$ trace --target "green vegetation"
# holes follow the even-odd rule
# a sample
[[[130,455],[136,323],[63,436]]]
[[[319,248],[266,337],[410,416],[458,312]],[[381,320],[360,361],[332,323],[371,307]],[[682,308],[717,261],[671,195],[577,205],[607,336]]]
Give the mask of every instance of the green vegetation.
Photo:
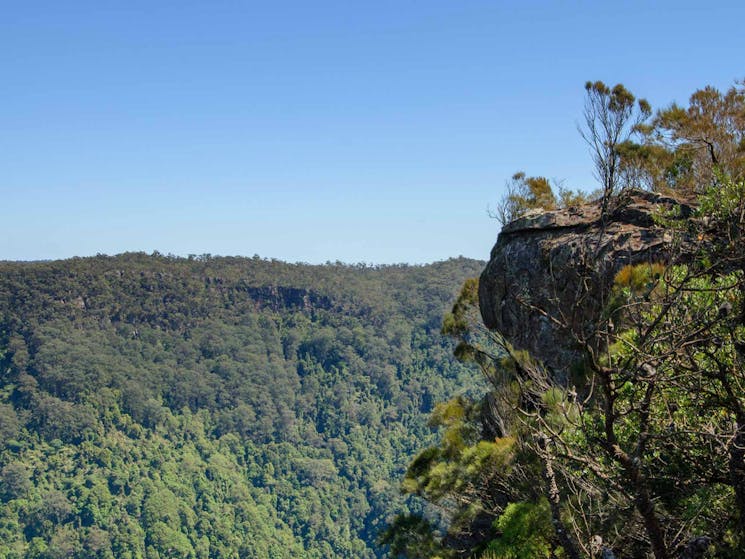
[[[398,266],[293,265],[260,259],[200,257],[181,259],[157,255],[129,254],[54,262],[0,263],[0,558],[18,558],[371,558],[383,555],[374,540],[393,510],[421,511],[421,505],[401,497],[396,482],[418,447],[434,440],[425,420],[435,403],[454,391],[478,389],[480,380],[450,357],[451,348],[437,333],[442,313],[464,279],[478,272],[483,263],[458,259],[422,267]]]
[[[563,301],[558,312],[532,307],[564,332],[563,346],[577,351],[573,369],[553,375],[542,366],[540,356],[517,350],[497,332],[485,331],[478,312],[478,280],[468,279],[443,324],[443,332],[457,339],[456,357],[477,365],[491,385],[490,393],[476,400],[461,395],[434,408],[432,424],[442,427],[439,443],[422,450],[407,469],[401,488],[445,510],[443,522],[424,514],[403,512],[383,535],[394,555],[412,558],[553,559],[733,559],[745,556],[745,175],[745,91],[740,84],[723,93],[708,87],[693,94],[688,109],[674,105],[653,115],[646,102],[638,102],[624,87],[588,82],[584,137],[589,143],[602,191],[600,222],[604,224],[612,211],[623,206],[626,188],[648,188],[689,200],[696,209],[691,216],[660,212],[658,225],[669,234],[669,252],[663,261],[623,267],[607,285],[587,285],[594,276],[578,281],[576,299]],[[522,198],[514,198],[517,218],[533,207],[553,208],[558,204],[545,190],[546,181],[520,175]],[[589,295],[607,303],[601,312],[578,326],[567,318]],[[589,254],[584,266],[596,265]],[[547,273],[547,286],[556,279]]]
[[[585,203],[592,197],[581,191],[566,189],[560,184],[552,186],[551,181],[544,177],[529,177],[522,171],[514,174],[506,186],[506,191],[491,216],[504,225],[521,217],[532,211],[550,210],[561,208],[566,208]]]
[[[528,176],[522,171],[515,174],[506,184],[506,191],[491,215],[504,225],[534,210],[547,210],[570,207],[598,198],[603,200],[603,210],[607,213],[611,208],[607,205],[618,201],[626,189],[644,189],[693,200],[717,181],[716,172],[723,173],[735,181],[745,178],[745,82],[738,82],[723,93],[710,85],[696,91],[690,96],[688,108],[675,103],[654,113],[646,99],[637,99],[622,83],[611,87],[600,81],[585,83],[585,108],[580,133],[589,148],[595,176],[601,186],[592,193],[568,189],[545,178]]]

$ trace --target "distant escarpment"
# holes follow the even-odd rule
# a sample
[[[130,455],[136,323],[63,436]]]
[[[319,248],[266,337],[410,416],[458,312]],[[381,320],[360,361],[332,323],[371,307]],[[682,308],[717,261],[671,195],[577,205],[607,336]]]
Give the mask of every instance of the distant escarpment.
[[[491,252],[490,259],[480,278],[479,307],[486,327],[499,332],[516,349],[527,350],[560,378],[566,378],[569,369],[579,358],[576,341],[587,337],[593,329],[594,321],[607,301],[603,300],[616,273],[625,265],[649,262],[669,262],[673,238],[654,216],[669,212],[685,218],[691,215],[691,206],[678,200],[649,192],[633,191],[626,194],[603,219],[600,202],[557,210],[530,214],[504,226]]]

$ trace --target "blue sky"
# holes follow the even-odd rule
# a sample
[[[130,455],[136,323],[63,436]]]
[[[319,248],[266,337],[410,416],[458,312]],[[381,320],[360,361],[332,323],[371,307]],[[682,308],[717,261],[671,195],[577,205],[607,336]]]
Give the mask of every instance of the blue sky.
[[[589,157],[576,129],[582,110],[584,81],[621,82],[657,107],[686,100],[694,90],[708,84],[724,89],[745,76],[745,42],[742,38],[745,2],[645,2],[327,1],[214,1],[0,2],[0,191],[3,213],[0,229],[0,259],[27,260],[137,251],[186,254],[258,255],[292,261],[400,262],[423,263],[459,255],[486,259],[500,227],[487,214],[515,170],[563,180],[568,187],[594,188]]]

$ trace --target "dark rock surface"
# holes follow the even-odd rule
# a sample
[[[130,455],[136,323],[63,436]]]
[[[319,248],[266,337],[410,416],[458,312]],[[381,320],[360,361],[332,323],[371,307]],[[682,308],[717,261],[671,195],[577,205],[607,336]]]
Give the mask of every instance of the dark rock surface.
[[[649,192],[631,191],[624,196],[603,221],[599,202],[576,207],[530,214],[507,225],[503,228],[491,253],[490,260],[480,278],[479,298],[482,317],[487,328],[499,331],[515,348],[530,351],[533,356],[539,359],[559,378],[568,378],[569,369],[579,358],[575,340],[591,331],[593,323],[604,304],[603,298],[617,271],[627,264],[668,261],[672,235],[654,221],[655,213],[679,207],[684,218],[691,214],[691,207],[674,199]]]
[[[276,312],[285,309],[291,309],[295,310],[300,309],[307,311],[318,309],[330,310],[332,306],[331,300],[327,297],[310,290],[292,287],[274,286],[249,286],[244,288],[251,298],[255,300],[258,307],[269,308]]]

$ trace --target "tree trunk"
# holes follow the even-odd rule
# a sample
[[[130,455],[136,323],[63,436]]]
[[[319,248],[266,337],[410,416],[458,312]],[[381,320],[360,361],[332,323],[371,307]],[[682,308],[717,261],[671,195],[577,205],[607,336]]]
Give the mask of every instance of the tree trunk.
[[[745,423],[738,418],[737,425],[737,430],[730,447],[729,467],[731,483],[735,493],[735,502],[739,513],[739,517],[737,526],[740,533],[745,533]]]
[[[581,559],[576,544],[570,536],[560,516],[560,494],[553,467],[553,462],[545,435],[539,433],[538,438],[538,446],[544,459],[544,465],[543,476],[546,487],[546,493],[550,506],[552,521],[559,543],[564,550],[567,556],[571,559]]]

